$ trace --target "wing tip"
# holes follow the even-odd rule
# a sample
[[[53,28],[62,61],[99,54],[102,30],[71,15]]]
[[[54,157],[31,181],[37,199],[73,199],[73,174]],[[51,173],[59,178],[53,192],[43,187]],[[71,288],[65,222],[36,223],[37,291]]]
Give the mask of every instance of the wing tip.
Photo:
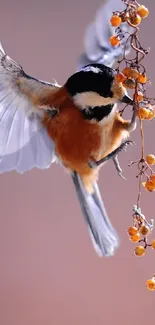
[[[5,52],[2,45],[2,42],[0,40],[0,53],[1,55],[5,55]]]

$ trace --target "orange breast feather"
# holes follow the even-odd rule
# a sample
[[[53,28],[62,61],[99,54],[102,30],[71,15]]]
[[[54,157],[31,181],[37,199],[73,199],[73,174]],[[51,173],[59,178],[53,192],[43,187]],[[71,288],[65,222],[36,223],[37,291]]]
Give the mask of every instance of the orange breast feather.
[[[75,107],[72,103],[68,101],[64,105],[59,108],[59,114],[53,119],[51,119],[46,115],[44,119],[44,124],[48,130],[49,135],[54,141],[56,146],[56,150],[58,155],[66,167],[81,173],[84,172],[89,172],[93,170],[88,166],[88,160],[91,158],[98,159],[99,153],[101,146],[101,130],[96,124],[92,124],[88,121],[83,119],[83,117],[79,109]]]
[[[55,143],[56,149],[58,156],[63,163],[65,167],[71,170],[77,171],[81,176],[86,185],[96,179],[98,172],[99,168],[93,169],[89,167],[88,162],[90,158],[96,160],[100,159],[113,150],[120,144],[122,140],[127,135],[123,135],[124,129],[116,114],[116,117],[113,118],[111,122],[107,124],[101,123],[93,123],[83,118],[79,108],[75,107],[72,101],[66,95],[66,99],[61,102],[57,106],[55,102],[55,107],[59,107],[59,113],[53,119],[49,118],[48,114],[46,113],[44,118],[43,123],[47,129],[49,135]]]

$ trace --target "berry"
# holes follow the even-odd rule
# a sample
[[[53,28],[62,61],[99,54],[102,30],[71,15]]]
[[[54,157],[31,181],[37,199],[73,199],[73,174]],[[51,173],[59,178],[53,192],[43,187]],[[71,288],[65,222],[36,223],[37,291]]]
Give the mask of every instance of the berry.
[[[122,21],[121,18],[118,14],[114,14],[111,18],[110,21],[112,26],[117,27],[121,24]]]
[[[146,285],[149,290],[154,291],[155,289],[155,279],[153,278],[148,280],[147,281]]]
[[[139,25],[141,23],[141,19],[140,15],[136,14],[135,16],[135,14],[131,16],[130,19],[131,24],[135,26]]]
[[[142,18],[146,18],[149,14],[149,12],[148,7],[147,9],[144,5],[140,5],[137,11],[139,16]]]
[[[114,35],[110,37],[110,42],[112,46],[118,46],[120,43],[120,41],[118,37]]]
[[[142,184],[145,188],[147,191],[151,192],[155,190],[155,183],[154,183],[150,180],[146,181],[148,182],[143,182]]]
[[[152,248],[155,249],[155,240],[153,240],[152,243]]]
[[[131,78],[127,78],[129,79],[126,79],[124,83],[125,87],[132,89],[136,88],[135,87],[135,80]]]
[[[147,115],[146,120],[150,120],[154,118],[154,112],[153,111],[149,111],[148,113],[148,117]]]
[[[154,118],[155,114],[155,112],[153,106],[149,105],[148,110],[148,117],[147,115],[146,120],[150,120]]]
[[[149,154],[148,156],[147,154],[146,161],[149,165],[154,165],[155,163],[155,156],[153,154]]]
[[[132,236],[130,237],[137,235],[138,231],[138,229],[136,227],[132,226],[130,227],[129,227],[128,232],[129,236]]]
[[[122,72],[126,77],[129,77],[130,72],[131,68],[129,67],[125,67]]]
[[[155,174],[152,174],[150,178],[150,179],[155,185]]]
[[[121,82],[125,81],[126,77],[122,74],[124,73],[118,73],[115,75],[115,79],[117,82]]]
[[[139,90],[138,93],[134,94],[133,98],[134,98],[135,101],[140,102],[143,100],[143,95]]]
[[[130,237],[130,240],[134,243],[138,242],[140,239],[140,234],[138,233],[135,235]]]
[[[138,117],[142,120],[144,119],[148,119],[147,118],[149,114],[148,109],[147,109],[144,107],[140,107],[137,112]]]
[[[150,232],[150,228],[148,226],[144,225],[142,226],[141,226],[139,230],[142,235],[145,236]]]
[[[137,79],[139,76],[139,72],[135,69],[130,69],[129,74],[128,76],[134,79]]]
[[[134,252],[136,256],[143,256],[145,253],[145,248],[142,246],[138,246],[136,247]]]
[[[147,82],[147,78],[145,74],[140,73],[138,77],[138,82],[142,84],[145,84]]]

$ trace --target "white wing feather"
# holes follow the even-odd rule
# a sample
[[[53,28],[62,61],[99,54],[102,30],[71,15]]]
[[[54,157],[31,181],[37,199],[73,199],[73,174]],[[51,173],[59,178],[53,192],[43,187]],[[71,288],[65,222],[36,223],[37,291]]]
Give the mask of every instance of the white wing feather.
[[[123,1],[117,0],[108,0],[97,12],[95,20],[96,33],[100,46],[104,47],[106,48],[110,46],[110,44],[109,40],[110,36],[115,34],[115,29],[117,29],[110,24],[110,19],[114,11],[121,11],[125,9],[126,7]],[[123,27],[121,26],[124,30],[124,26],[126,26],[126,22],[124,25],[123,23]]]
[[[55,161],[54,144],[48,135],[45,129],[41,124],[39,115],[31,100],[31,95],[41,96],[42,93],[50,92],[60,86],[55,83],[53,84],[36,79],[26,75],[21,66],[14,62],[10,57],[6,55],[1,45],[0,47],[0,172],[15,170],[22,173],[35,167],[42,169],[47,168]],[[109,42],[109,37],[114,33],[114,29],[110,24],[109,20],[114,10],[122,10],[124,5],[120,0],[108,0],[97,12],[95,19],[87,28],[84,40],[85,52],[80,58],[78,67],[79,69],[84,65],[94,62],[102,63],[106,65],[112,66],[122,53],[124,47],[112,48]],[[130,27],[124,23],[122,27],[124,31],[129,31]],[[129,52],[129,47],[125,50]]]
[[[120,10],[120,11],[125,9],[125,4],[120,0],[106,0],[106,2],[98,9],[93,22],[89,24],[86,30],[84,38],[84,53],[80,56],[78,64],[79,70],[83,66],[95,62],[104,64],[108,66],[112,67],[114,64],[123,53],[124,49],[124,45],[127,37],[128,37],[128,33],[123,35],[125,36],[121,43],[121,46],[116,48],[112,47],[109,41],[110,37],[115,33],[115,28],[111,26],[110,21],[111,16],[114,11]],[[121,29],[123,32],[129,32],[133,29],[126,23],[121,24]],[[126,55],[130,50],[130,46],[126,46]]]
[[[42,169],[47,168],[55,161],[54,144],[48,135],[44,127],[42,126],[40,116],[33,104],[30,95],[35,93],[36,94],[41,93],[41,90],[50,91],[56,87],[60,87],[56,84],[52,84],[41,81],[28,76],[19,65],[7,56],[1,45],[0,50],[0,173],[8,171],[15,170],[22,173],[35,167]],[[18,81],[22,78],[21,88],[18,87]],[[25,90],[28,91],[28,96],[26,95]]]

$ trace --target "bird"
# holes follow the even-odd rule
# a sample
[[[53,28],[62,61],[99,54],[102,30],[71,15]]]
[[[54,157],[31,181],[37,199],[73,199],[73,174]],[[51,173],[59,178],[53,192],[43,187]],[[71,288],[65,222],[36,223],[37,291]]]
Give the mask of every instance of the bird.
[[[133,101],[129,96],[125,87],[115,79],[116,70],[105,64],[109,54],[111,58],[110,62],[115,62],[123,49],[118,51],[109,47],[109,51],[103,47],[100,59],[89,58],[86,54],[81,56],[78,63],[78,68],[66,81],[63,85],[59,85],[55,80],[51,83],[37,79],[28,75],[20,65],[7,55],[1,44],[0,49],[0,173],[15,170],[21,174],[34,168],[45,169],[51,167],[52,163],[59,162],[67,172],[71,176],[81,208],[94,248],[99,256],[113,256],[120,244],[120,239],[107,214],[98,186],[99,171],[106,161],[112,159],[119,175],[123,175],[118,160],[118,153],[126,148],[133,141],[127,140],[130,134],[136,127],[136,112],[134,108],[131,120],[124,120],[119,113],[117,104],[122,102],[133,106]],[[104,36],[107,40],[107,31]]]

